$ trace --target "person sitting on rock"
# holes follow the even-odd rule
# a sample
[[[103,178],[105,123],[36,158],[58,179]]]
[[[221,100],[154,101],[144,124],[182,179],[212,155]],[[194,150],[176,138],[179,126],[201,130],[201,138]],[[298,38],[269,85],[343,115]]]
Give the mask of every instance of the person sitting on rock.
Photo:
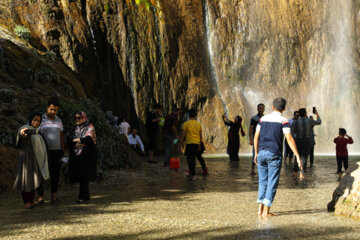
[[[338,169],[337,173],[339,174],[339,178],[341,178],[343,172],[342,171],[342,163],[344,166],[345,171],[348,167],[348,155],[347,144],[353,144],[353,139],[349,136],[348,136],[346,131],[344,128],[340,128],[339,131],[339,136],[333,140],[336,145],[336,156]]]
[[[139,137],[137,129],[133,128],[132,131],[132,132],[128,137],[129,142],[130,146],[134,148],[141,156],[145,155],[144,146],[142,142],[140,137]]]

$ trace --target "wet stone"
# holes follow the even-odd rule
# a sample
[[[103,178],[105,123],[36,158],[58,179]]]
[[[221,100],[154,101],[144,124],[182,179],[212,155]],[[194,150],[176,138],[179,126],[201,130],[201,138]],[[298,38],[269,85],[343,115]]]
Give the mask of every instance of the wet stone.
[[[32,210],[23,210],[19,192],[0,193],[0,239],[360,239],[360,222],[327,212],[327,203],[331,200],[334,189],[339,184],[335,157],[316,157],[314,167],[308,170],[305,181],[300,182],[291,176],[291,165],[283,164],[278,191],[272,209],[279,216],[270,218],[257,217],[257,203],[256,205],[258,183],[257,176],[250,176],[251,161],[249,157],[241,157],[240,163],[231,163],[225,158],[206,158],[209,173],[209,177],[203,177],[201,168],[197,162],[197,179],[189,182],[184,174],[186,170],[186,159],[181,159],[181,169],[177,171],[164,168],[161,163],[145,165],[143,171],[113,170],[109,172],[109,178],[90,185],[92,197],[88,204],[79,205],[75,203],[78,187],[74,185],[64,185],[60,188],[58,196],[63,202],[53,205],[47,202],[44,206],[36,207]],[[350,157],[351,164],[359,161],[360,157]],[[48,188],[45,196],[49,195]]]

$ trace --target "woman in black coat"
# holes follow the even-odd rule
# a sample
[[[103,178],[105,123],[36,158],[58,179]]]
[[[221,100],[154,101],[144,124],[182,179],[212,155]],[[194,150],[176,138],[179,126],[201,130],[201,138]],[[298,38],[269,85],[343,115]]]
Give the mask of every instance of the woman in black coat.
[[[69,149],[69,178],[70,182],[78,182],[80,186],[79,189],[79,193],[77,202],[82,203],[85,201],[90,200],[89,187],[89,182],[95,181],[96,175],[96,164],[97,160],[96,147],[96,135],[94,126],[88,122],[87,115],[83,112],[77,112],[75,115],[75,121],[76,125],[68,132],[67,137],[67,141]]]
[[[229,155],[230,161],[239,161],[238,153],[239,151],[240,145],[240,141],[239,130],[241,130],[241,135],[244,136],[246,135],[241,125],[242,119],[240,116],[236,116],[234,122],[230,121],[224,114],[222,117],[225,125],[229,126],[230,128],[228,134],[228,143],[227,152]]]

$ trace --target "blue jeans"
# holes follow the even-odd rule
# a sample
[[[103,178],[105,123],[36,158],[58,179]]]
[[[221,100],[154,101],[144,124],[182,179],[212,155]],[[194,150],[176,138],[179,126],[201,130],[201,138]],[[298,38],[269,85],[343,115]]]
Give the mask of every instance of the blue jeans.
[[[261,203],[269,207],[271,206],[275,196],[279,181],[282,159],[282,155],[277,155],[269,151],[265,150],[261,150],[258,155],[257,162],[258,160],[258,166],[259,186],[258,199],[257,203]]]

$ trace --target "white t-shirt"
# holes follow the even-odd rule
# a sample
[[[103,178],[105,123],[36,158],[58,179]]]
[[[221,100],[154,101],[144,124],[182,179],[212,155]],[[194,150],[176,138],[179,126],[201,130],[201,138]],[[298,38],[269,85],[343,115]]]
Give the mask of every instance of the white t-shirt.
[[[130,125],[126,122],[122,122],[119,126],[119,132],[120,134],[124,134],[124,135],[128,136],[128,132],[129,132],[128,130],[130,129]]]

